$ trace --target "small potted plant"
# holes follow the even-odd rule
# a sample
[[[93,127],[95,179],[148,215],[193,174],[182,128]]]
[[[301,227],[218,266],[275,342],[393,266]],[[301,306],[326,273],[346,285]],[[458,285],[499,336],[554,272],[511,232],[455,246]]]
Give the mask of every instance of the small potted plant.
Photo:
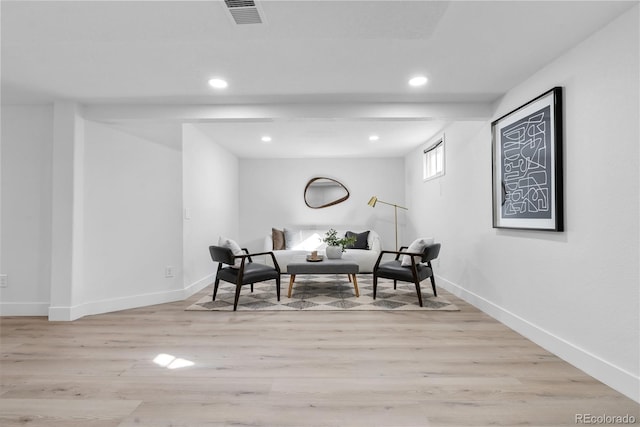
[[[331,228],[327,231],[323,240],[327,244],[326,253],[327,258],[332,259],[338,259],[342,257],[342,253],[346,251],[346,246],[353,245],[356,241],[356,236],[338,238],[336,229]]]

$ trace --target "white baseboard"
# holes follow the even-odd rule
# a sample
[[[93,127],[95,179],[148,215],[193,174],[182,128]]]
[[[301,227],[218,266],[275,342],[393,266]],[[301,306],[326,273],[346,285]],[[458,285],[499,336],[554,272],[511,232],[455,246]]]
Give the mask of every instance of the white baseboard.
[[[185,294],[183,299],[185,299],[205,288],[214,282],[217,273],[213,273],[208,275],[197,281],[185,287]]]
[[[88,315],[92,315],[118,311],[135,308],[177,301],[184,299],[184,289],[174,290],[154,293],[150,293],[88,302],[74,306],[68,307],[55,307],[53,306],[49,308],[49,321],[72,321]]]
[[[118,298],[100,300],[85,303],[70,307],[48,307],[48,315],[50,321],[72,321],[88,315],[92,315],[118,311],[135,308],[184,300],[185,299],[208,286],[215,278],[215,273],[203,278],[181,289],[161,292],[136,295]]]
[[[50,306],[49,302],[18,302],[0,303],[0,316],[47,316],[52,321],[72,321],[88,315],[99,314],[183,300],[205,288],[213,282],[216,274],[214,273],[204,277],[180,290],[151,293],[88,302],[74,306]]]
[[[637,402],[640,402],[640,378],[629,372],[567,341],[486,299],[440,276],[437,276],[438,285],[484,312],[562,359],[593,377]]]
[[[49,302],[17,302],[13,303],[9,302],[10,303],[0,303],[0,316],[48,316]]]

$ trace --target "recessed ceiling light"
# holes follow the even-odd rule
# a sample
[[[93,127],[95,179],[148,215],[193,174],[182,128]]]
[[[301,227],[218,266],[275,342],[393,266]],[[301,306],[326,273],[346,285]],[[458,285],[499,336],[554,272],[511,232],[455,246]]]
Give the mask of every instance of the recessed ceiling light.
[[[272,141],[272,138],[270,136],[264,135],[266,136],[262,136],[261,141],[265,143],[268,143]]]
[[[422,86],[426,84],[428,80],[427,77],[423,76],[415,76],[409,80],[409,85],[416,87],[418,86]]]
[[[369,137],[369,141],[375,141],[379,140],[379,136],[377,135],[372,135],[370,136]]]
[[[223,79],[219,78],[213,78],[208,81],[208,82],[211,87],[218,89],[223,89],[227,87],[228,85],[227,81]]]

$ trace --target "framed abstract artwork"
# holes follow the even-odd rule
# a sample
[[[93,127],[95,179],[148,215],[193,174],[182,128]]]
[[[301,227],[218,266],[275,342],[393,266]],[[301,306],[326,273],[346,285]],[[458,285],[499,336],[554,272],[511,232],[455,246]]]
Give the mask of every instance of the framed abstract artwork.
[[[493,228],[502,228],[564,231],[563,203],[562,116],[562,87],[556,87],[492,122]]]

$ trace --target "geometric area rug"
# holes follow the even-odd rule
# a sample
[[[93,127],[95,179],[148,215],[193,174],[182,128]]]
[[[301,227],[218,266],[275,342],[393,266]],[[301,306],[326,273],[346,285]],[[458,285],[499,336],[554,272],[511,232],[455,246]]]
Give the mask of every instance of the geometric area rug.
[[[423,307],[419,307],[415,284],[404,282],[397,282],[397,289],[393,290],[393,280],[379,278],[376,300],[373,300],[373,278],[371,274],[357,276],[360,297],[355,297],[353,285],[345,274],[338,275],[324,274],[322,275],[297,275],[291,298],[287,298],[289,275],[283,275],[281,279],[281,300],[277,302],[275,284],[274,280],[254,284],[254,292],[251,293],[249,285],[243,286],[240,295],[237,310],[242,311],[366,311],[370,310],[381,311],[459,311],[458,307],[442,297],[434,297],[429,279],[421,283]],[[235,285],[221,281],[218,290],[216,301],[212,301],[213,285],[205,297],[185,309],[189,311],[233,311]]]

